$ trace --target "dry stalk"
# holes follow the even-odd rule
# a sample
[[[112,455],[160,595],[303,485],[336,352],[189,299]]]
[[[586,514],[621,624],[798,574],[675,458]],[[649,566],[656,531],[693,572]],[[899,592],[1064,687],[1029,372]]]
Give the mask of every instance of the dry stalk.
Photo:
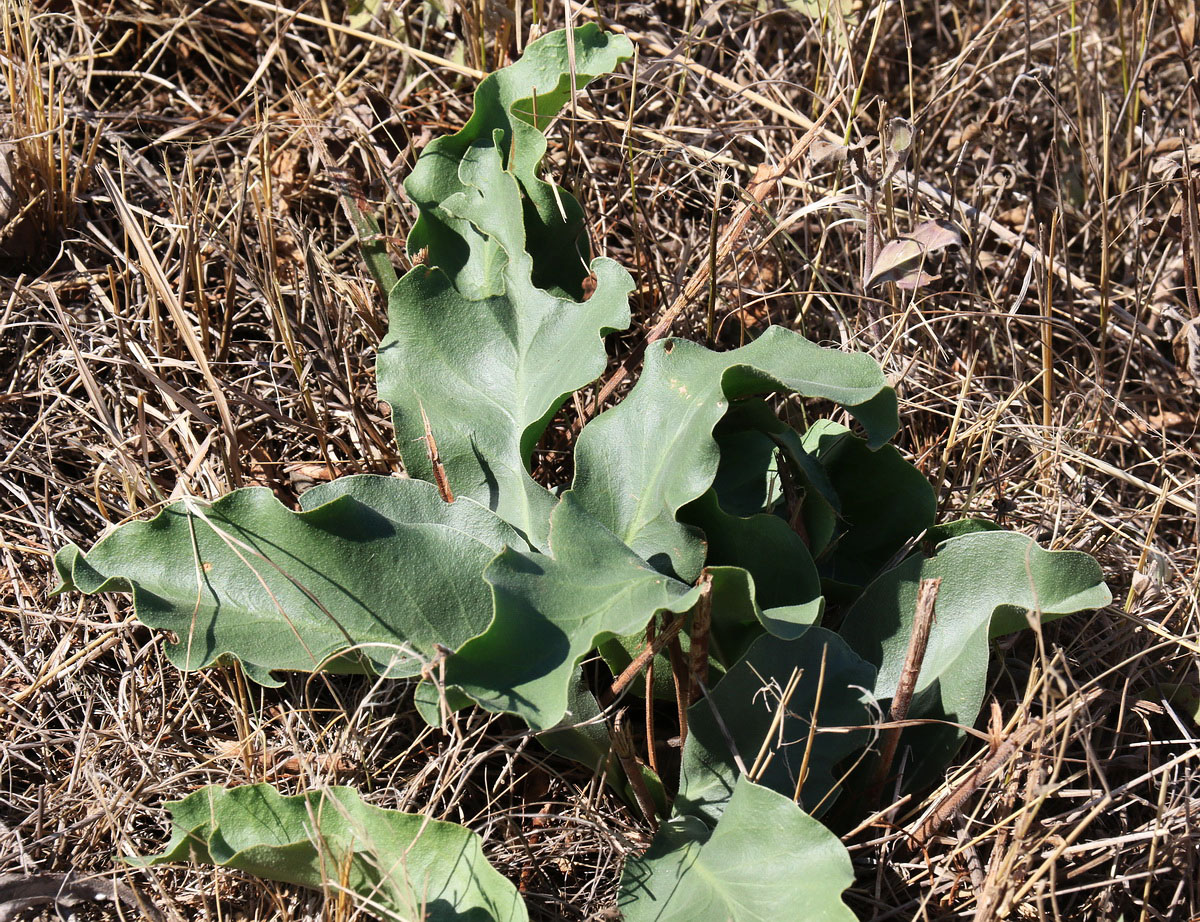
[[[712,610],[712,577],[706,573],[700,579],[701,596],[692,610],[692,622],[689,637],[689,659],[687,683],[687,690],[684,699],[688,705],[695,702],[699,696],[701,687],[707,682],[709,663],[709,645]]]
[[[681,749],[686,742],[688,730],[687,708],[689,703],[688,699],[691,677],[688,660],[683,651],[676,631],[668,640],[666,646],[671,667],[677,708],[677,720],[679,728],[678,745]]]
[[[890,708],[890,720],[893,724],[906,720],[908,712],[924,660],[931,628],[935,619],[935,607],[941,578],[922,580],[918,589],[914,619],[905,659]],[[869,790],[869,800],[873,803],[878,803],[885,783],[889,777],[903,727],[892,725],[883,731],[880,740],[880,755]]]
[[[637,758],[629,729],[624,723],[624,712],[620,711],[614,718],[611,734],[613,750],[629,782],[645,819],[652,828],[657,826],[657,811],[641,772],[641,765]]]
[[[686,622],[688,612],[677,615],[655,635],[649,638],[647,644],[623,671],[615,678],[607,692],[602,697],[602,705],[606,707],[618,698],[636,678],[671,641],[676,639]]]
[[[832,112],[837,100],[827,106],[818,120],[792,147],[777,164],[760,164],[747,187],[745,199],[720,234],[710,259],[702,263],[658,321],[652,325],[638,348],[612,373],[601,387],[591,405],[589,415],[596,414],[638,364],[650,344],[668,335],[674,323],[685,310],[695,306],[712,279],[717,267],[722,266],[740,242],[752,218],[761,212],[763,204],[776,189],[777,182],[794,168],[820,133],[820,125]]]

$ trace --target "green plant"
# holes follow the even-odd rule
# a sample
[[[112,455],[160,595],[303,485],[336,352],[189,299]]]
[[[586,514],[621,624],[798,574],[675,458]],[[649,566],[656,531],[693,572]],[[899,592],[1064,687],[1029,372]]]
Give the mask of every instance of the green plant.
[[[888,442],[898,429],[896,397],[870,357],[821,348],[778,326],[744,347],[721,354],[675,338],[652,344],[636,386],[619,405],[588,422],[577,440],[571,484],[546,486],[529,475],[530,456],[557,409],[604,370],[604,334],[628,326],[631,277],[611,259],[587,259],[583,215],[573,197],[539,178],[545,129],[573,92],[630,55],[629,42],[589,26],[574,30],[570,57],[562,31],[531,44],[522,60],[482,81],[464,130],[430,144],[405,187],[421,213],[407,244],[424,262],[396,279],[370,218],[357,214],[369,268],[388,295],[390,327],[379,354],[379,381],[409,478],[350,476],[310,490],[292,512],[261,487],[240,490],[209,504],[191,499],[113,531],[86,554],[69,545],[55,558],[63,590],[131,592],[140,621],[178,636],[167,653],[185,671],[234,660],[260,684],[276,683],[275,672],[329,670],[421,679],[417,704],[432,723],[468,705],[517,716],[553,751],[604,771],[617,791],[663,821],[651,849],[625,866],[619,906],[627,919],[850,919],[840,895],[853,879],[848,853],[819,819],[848,788],[862,801],[891,779],[890,750],[911,749],[905,784],[921,786],[947,765],[983,705],[989,637],[1110,601],[1097,564],[1083,553],[1045,551],[1025,537],[968,520],[935,529],[932,487]],[[176,836],[154,863],[191,857],[298,884],[348,889],[383,918],[513,920],[527,917],[516,890],[486,863],[477,836],[462,827],[366,805],[345,787],[288,797],[262,785],[222,790],[210,786],[171,806]],[[678,783],[639,763],[605,719],[635,673],[650,665],[675,682],[646,685],[678,699],[683,750]],[[763,397],[791,393],[845,408],[864,434],[825,418],[797,432]],[[880,709],[919,724],[873,745]],[[595,650],[608,671],[580,668]]]

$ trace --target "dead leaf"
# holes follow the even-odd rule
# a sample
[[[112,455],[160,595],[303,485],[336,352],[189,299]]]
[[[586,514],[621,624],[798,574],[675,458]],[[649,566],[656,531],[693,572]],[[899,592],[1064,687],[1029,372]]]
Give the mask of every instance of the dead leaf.
[[[887,282],[893,282],[902,287],[916,287],[934,280],[936,276],[924,274],[921,264],[931,255],[949,247],[962,245],[962,233],[950,221],[929,221],[921,224],[908,235],[889,241],[880,251],[864,280],[864,287],[869,288]]]
[[[1200,318],[1194,318],[1183,324],[1173,341],[1173,351],[1177,370],[1183,380],[1194,386],[1200,386]]]
[[[806,155],[811,162],[818,163],[828,160],[840,162],[845,160],[849,152],[849,148],[845,145],[824,140],[819,138],[812,141]]]
[[[1161,434],[1173,429],[1177,430],[1194,428],[1196,424],[1195,418],[1176,411],[1166,411],[1143,417],[1133,417],[1120,425],[1121,431],[1131,438],[1137,438],[1148,433]]]
[[[920,269],[916,269],[896,279],[895,283],[897,287],[902,290],[911,291],[927,286],[940,279],[942,276],[927,273]]]
[[[331,469],[329,465],[321,462],[303,462],[285,465],[285,470],[293,487],[306,489],[316,483],[330,481],[336,477],[336,472]]]
[[[1179,38],[1182,44],[1184,50],[1189,50],[1195,45],[1196,37],[1196,14],[1194,12],[1179,24]]]
[[[962,233],[952,222],[941,220],[927,221],[917,227],[909,236],[925,247],[927,252],[935,252],[951,246],[960,246],[962,242]]]
[[[976,122],[968,124],[962,129],[952,131],[946,143],[946,149],[950,152],[956,151],[965,144],[969,144],[975,140],[983,130],[981,123]]]

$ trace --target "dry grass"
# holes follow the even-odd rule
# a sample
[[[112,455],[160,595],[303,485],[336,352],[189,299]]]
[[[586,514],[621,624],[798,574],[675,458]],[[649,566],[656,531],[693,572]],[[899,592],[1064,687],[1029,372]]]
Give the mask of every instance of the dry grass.
[[[876,356],[897,383],[905,422],[899,445],[938,486],[941,519],[981,513],[1054,546],[1087,549],[1103,562],[1118,603],[1003,644],[993,660],[994,729],[1020,744],[997,772],[971,777],[989,750],[976,744],[938,791],[902,803],[848,838],[860,875],[848,899],[863,919],[1191,919],[1200,916],[1200,755],[1195,698],[1199,683],[1197,397],[1200,354],[1195,198],[1187,189],[1200,162],[1195,20],[1184,2],[865,2],[854,22],[814,19],[776,3],[672,4],[600,5],[638,44],[637,64],[585,94],[552,134],[550,170],[582,199],[598,247],[636,273],[635,328],[613,344],[613,368],[639,350],[647,331],[702,268],[759,164],[776,164],[830,101],[832,136],[863,140],[898,116],[916,122],[917,140],[900,180],[879,191],[878,215],[885,235],[928,217],[955,217],[970,242],[941,261],[939,281],[915,294],[863,288],[862,175],[832,161],[803,160],[780,182],[705,292],[675,318],[672,332],[732,345],[774,321]],[[232,670],[180,676],[123,600],[47,599],[53,550],[184,494],[211,497],[243,484],[267,484],[289,501],[314,480],[397,467],[371,371],[385,316],[335,205],[337,188],[312,151],[311,130],[377,203],[390,233],[402,237],[413,215],[397,189],[424,143],[464,121],[474,80],[454,72],[503,64],[532,33],[526,4],[515,30],[502,4],[467,4],[447,21],[419,2],[384,2],[362,33],[345,32],[341,3],[160,0],[7,1],[0,54],[4,179],[0,196],[0,522],[5,578],[0,583],[0,870],[112,874],[118,855],[158,850],[167,838],[162,803],[208,782],[273,781],[290,791],[325,783],[356,784],[378,804],[428,810],[482,832],[491,859],[526,890],[534,918],[596,919],[611,902],[622,857],[647,842],[641,820],[582,774],[552,763],[512,725],[475,714],[452,739],[410,717],[407,687],[356,680],[250,688]],[[173,919],[350,919],[347,907],[230,873],[195,868],[127,875]],[[540,470],[552,477],[579,420],[573,408],[558,419]],[[946,821],[917,848],[912,838],[931,814]],[[565,9],[553,3],[536,28],[561,26]],[[595,7],[569,6],[575,22],[596,16]]]

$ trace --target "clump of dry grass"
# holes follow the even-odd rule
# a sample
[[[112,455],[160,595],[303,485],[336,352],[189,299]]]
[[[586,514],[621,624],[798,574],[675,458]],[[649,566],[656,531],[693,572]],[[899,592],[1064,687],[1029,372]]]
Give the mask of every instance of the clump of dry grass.
[[[54,66],[46,66],[27,11],[8,3],[0,12],[0,33],[3,37],[3,80],[10,93],[10,104],[0,142],[0,265],[9,276],[26,269],[42,268],[76,218],[76,204],[86,191],[95,150],[96,133],[65,113],[65,100]]]
[[[552,138],[550,170],[581,198],[597,246],[636,274],[635,328],[615,340],[608,381],[637,357],[650,329],[705,270],[716,272],[672,319],[671,332],[732,346],[774,321],[879,358],[902,395],[902,448],[935,482],[942,517],[991,516],[1050,545],[1090,550],[1106,566],[1118,603],[1003,644],[992,661],[994,745],[970,748],[939,790],[903,800],[847,837],[861,874],[848,899],[864,919],[1186,919],[1200,914],[1195,818],[1200,784],[1197,460],[1197,105],[1195,17],[1181,3],[863,4],[848,21],[782,5],[664,3],[565,7],[574,22],[597,17],[635,39],[637,64],[582,96]],[[381,3],[356,32],[322,6],[246,0],[7,4],[3,10],[3,145],[10,173],[0,316],[0,523],[5,574],[0,605],[0,871],[50,870],[113,874],[116,855],[157,850],[166,838],[161,804],[204,783],[355,784],[381,805],[426,809],[483,833],[491,859],[524,889],[535,918],[595,919],[610,906],[622,857],[648,841],[638,817],[583,774],[551,762],[515,725],[473,714],[449,737],[411,717],[407,687],[338,678],[260,690],[227,669],[181,677],[162,657],[162,645],[112,599],[47,599],[53,550],[184,494],[205,496],[260,483],[290,500],[315,480],[398,465],[370,371],[385,317],[335,205],[338,186],[309,143],[316,130],[344,173],[365,188],[397,239],[413,217],[397,186],[423,145],[467,117],[472,67],[505,64],[535,31],[563,25],[564,10],[467,6],[449,19],[420,2]],[[210,869],[125,874],[175,918],[351,918],[351,907]],[[939,281],[914,293],[864,288],[864,196],[873,191],[883,237],[930,217],[954,219],[969,242],[941,260]],[[868,175],[832,160],[802,159],[775,182],[727,257],[712,250],[749,194],[757,166],[777,164],[830,105],[824,140],[864,141]],[[883,167],[875,136],[896,116],[914,124],[916,143],[895,183],[866,185]],[[595,393],[561,413],[539,459],[545,476],[565,477],[562,458]]]

